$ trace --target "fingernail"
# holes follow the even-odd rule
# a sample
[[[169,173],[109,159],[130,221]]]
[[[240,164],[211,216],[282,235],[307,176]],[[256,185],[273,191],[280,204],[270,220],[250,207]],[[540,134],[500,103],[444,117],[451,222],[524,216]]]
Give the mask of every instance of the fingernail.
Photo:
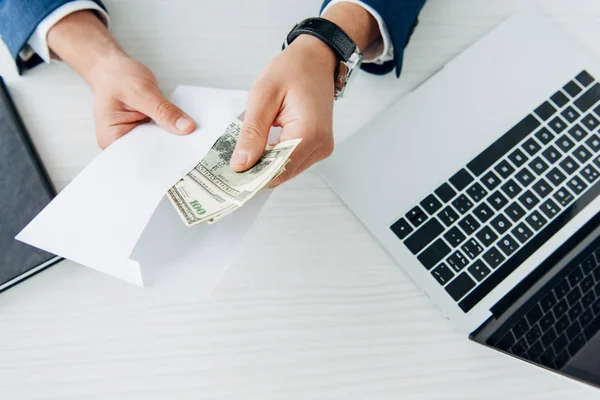
[[[175,124],[176,129],[181,133],[186,133],[190,132],[193,122],[189,117],[185,116],[180,116],[182,117],[178,118]]]
[[[248,156],[247,153],[243,152],[234,152],[231,159],[231,163],[232,165],[236,165],[245,166],[248,160]]]

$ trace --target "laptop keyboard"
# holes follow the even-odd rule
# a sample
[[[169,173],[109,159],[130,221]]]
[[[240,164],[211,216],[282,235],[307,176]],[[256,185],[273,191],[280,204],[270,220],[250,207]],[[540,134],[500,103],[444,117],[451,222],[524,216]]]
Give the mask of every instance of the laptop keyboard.
[[[559,371],[600,329],[600,247],[592,254],[588,251],[584,256],[583,262],[575,262],[561,270],[561,276],[557,276],[536,294],[536,298],[521,310],[518,318],[513,318],[502,327],[488,340],[487,344],[514,355]]]
[[[471,309],[600,193],[600,85],[588,72],[583,71],[560,89],[480,154],[390,226],[391,230],[417,258],[466,314]]]

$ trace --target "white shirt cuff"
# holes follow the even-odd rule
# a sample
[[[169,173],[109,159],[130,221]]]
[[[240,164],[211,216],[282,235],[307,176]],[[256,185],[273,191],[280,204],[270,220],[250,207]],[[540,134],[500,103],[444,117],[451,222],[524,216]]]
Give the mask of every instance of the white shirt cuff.
[[[78,0],[67,3],[56,9],[43,19],[38,25],[29,39],[27,44],[20,53],[20,57],[25,61],[29,60],[36,52],[46,63],[50,63],[52,56],[47,41],[47,35],[50,29],[63,18],[72,13],[83,10],[91,10],[96,12],[105,25],[109,25],[110,21],[109,17],[105,10],[101,8],[98,4],[90,0]]]
[[[375,19],[379,25],[380,37],[366,49],[361,49],[364,57],[363,63],[371,63],[382,64],[394,59],[394,51],[389,32],[383,19],[376,10],[359,0],[333,0],[323,9],[322,16],[328,8],[335,4],[342,2],[351,2],[359,5],[366,9]]]

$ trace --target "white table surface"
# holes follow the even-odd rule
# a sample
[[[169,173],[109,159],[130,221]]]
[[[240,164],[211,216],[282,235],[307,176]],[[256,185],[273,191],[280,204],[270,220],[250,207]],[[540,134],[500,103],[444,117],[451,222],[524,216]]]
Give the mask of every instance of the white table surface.
[[[178,399],[600,399],[600,391],[555,376],[467,341],[466,336],[456,333],[425,295],[407,277],[312,170],[275,192],[226,277],[209,300],[186,301],[151,293],[67,261],[0,295],[0,399]],[[212,1],[106,0],[112,16],[113,33],[128,52],[153,69],[167,94],[180,84],[249,89],[260,70],[279,50],[282,39],[294,22],[317,12],[320,0],[228,0]],[[335,129],[338,140],[347,137],[381,110],[419,84],[459,52],[515,11],[533,4],[600,60],[600,3],[596,0],[430,0],[421,14],[421,22],[407,51],[402,79],[361,75],[348,97],[336,105]],[[0,72],[4,77],[54,183],[60,190],[99,152],[93,135],[92,96],[82,81],[63,64],[44,65],[19,78],[3,47],[0,51]]]

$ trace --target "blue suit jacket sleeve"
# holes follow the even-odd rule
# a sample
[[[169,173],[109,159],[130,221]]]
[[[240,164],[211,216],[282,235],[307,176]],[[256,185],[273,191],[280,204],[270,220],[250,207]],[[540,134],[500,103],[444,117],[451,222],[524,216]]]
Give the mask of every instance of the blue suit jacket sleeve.
[[[48,15],[56,9],[65,4],[74,0],[0,0],[0,35],[8,48],[13,59],[16,62],[19,72],[26,68],[30,68],[40,63],[42,60],[36,55],[26,62],[19,57],[19,53],[27,43],[30,37],[35,30],[38,24]],[[104,8],[106,7],[98,0],[92,0]]]
[[[361,2],[371,7],[381,16],[385,23],[390,34],[394,50],[394,60],[380,65],[372,63],[362,64],[365,71],[377,74],[385,74],[391,71],[395,68],[398,77],[401,71],[403,58],[403,52],[418,21],[418,15],[426,0],[361,0]],[[322,9],[328,4],[332,0],[325,0]]]

